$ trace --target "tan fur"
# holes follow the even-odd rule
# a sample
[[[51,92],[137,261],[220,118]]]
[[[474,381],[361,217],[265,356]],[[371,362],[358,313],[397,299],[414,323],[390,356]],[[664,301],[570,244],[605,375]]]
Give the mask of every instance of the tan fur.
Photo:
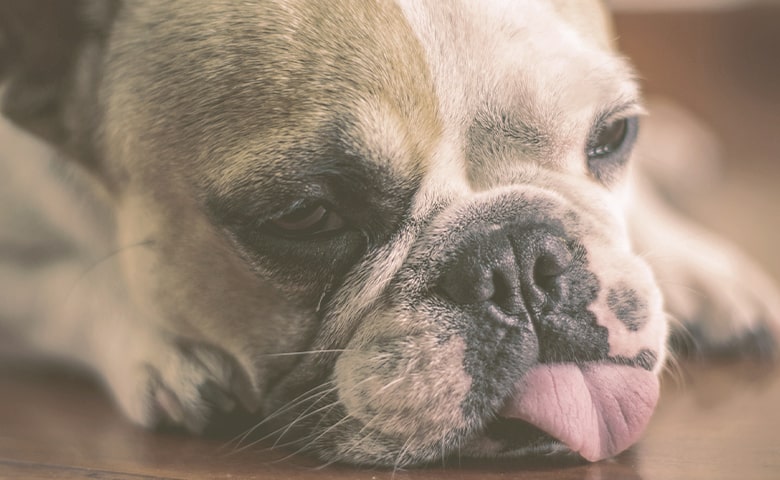
[[[98,372],[130,419],[149,427],[166,421],[202,431],[214,411],[239,402],[281,441],[333,461],[401,466],[429,462],[455,452],[468,456],[493,456],[562,451],[555,440],[503,450],[486,432],[524,374],[539,361],[580,362],[582,351],[589,361],[619,362],[659,374],[667,351],[667,315],[688,314],[709,348],[728,348],[733,340],[776,329],[777,295],[759,270],[710,238],[680,245],[694,229],[673,215],[649,191],[635,188],[628,157],[591,165],[586,153],[600,127],[642,114],[641,98],[630,66],[614,52],[614,39],[603,7],[596,2],[524,0],[458,1],[421,0],[320,2],[288,0],[238,2],[195,0],[178,2],[137,1],[85,6],[71,18],[84,32],[67,50],[72,62],[58,66],[53,90],[42,88],[44,109],[8,112],[23,125],[46,121],[66,133],[59,146],[89,168],[39,155],[23,168],[2,158],[2,186],[30,215],[0,215],[0,292],[16,292],[0,304],[2,322],[37,347],[75,360]],[[530,313],[495,314],[489,301],[462,304],[441,286],[460,260],[489,257],[504,274],[526,261],[522,274],[533,278],[509,293],[521,307],[535,306],[525,298],[540,291],[535,254],[514,238],[542,232],[538,249],[563,249],[568,265],[553,278],[578,275],[555,302],[573,301],[560,348],[544,344]],[[316,238],[292,239],[271,228],[307,202],[339,212],[346,227]],[[687,284],[707,284],[721,316],[713,323],[696,323],[704,305],[692,297]],[[24,92],[24,66],[9,70],[11,92]],[[676,270],[641,254],[661,244]],[[51,235],[42,258],[26,241]],[[12,177],[26,171],[33,179],[20,189]],[[463,278],[464,285],[481,281],[481,271]],[[726,307],[722,288],[737,307]],[[751,288],[734,289],[748,277]]]

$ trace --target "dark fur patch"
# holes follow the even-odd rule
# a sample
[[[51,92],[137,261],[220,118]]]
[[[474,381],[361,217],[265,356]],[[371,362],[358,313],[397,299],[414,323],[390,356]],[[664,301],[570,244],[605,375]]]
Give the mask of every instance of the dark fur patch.
[[[650,371],[654,368],[658,361],[657,353],[647,349],[642,349],[637,355],[631,358],[621,356],[609,357],[613,362],[622,365],[638,367]]]
[[[705,336],[699,323],[686,326],[684,330],[680,328],[673,330],[669,340],[670,349],[677,354],[694,359],[718,358],[725,359],[749,358],[760,361],[767,361],[776,360],[780,355],[780,347],[766,322],[758,322],[757,326],[739,333],[722,342],[714,342]]]
[[[597,277],[588,270],[584,262],[572,267],[571,271],[563,277],[561,289],[567,293],[565,299],[549,311],[539,316],[536,327],[540,343],[540,362],[546,363],[595,361],[607,358],[609,350],[609,333],[607,328],[598,324],[596,316],[587,308],[597,297],[600,286]]]
[[[636,291],[626,286],[621,286],[611,289],[608,294],[607,301],[609,307],[618,319],[625,324],[629,331],[635,332],[639,330],[648,322],[647,309],[646,303],[637,295]]]

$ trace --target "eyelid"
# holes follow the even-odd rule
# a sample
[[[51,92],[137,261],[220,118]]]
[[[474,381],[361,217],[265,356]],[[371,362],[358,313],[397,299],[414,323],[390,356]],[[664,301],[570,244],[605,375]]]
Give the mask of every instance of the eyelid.
[[[594,124],[594,131],[597,131],[615,121],[622,119],[627,119],[633,117],[641,117],[645,116],[649,113],[644,106],[638,101],[630,101],[605,110],[597,114]]]
[[[310,206],[314,204],[320,204],[325,203],[320,201],[314,201],[307,199],[297,199],[291,203],[286,207],[282,210],[276,212],[269,216],[267,220],[275,220],[286,216],[292,213],[297,210]]]
[[[592,126],[587,138],[587,145],[586,152],[590,150],[591,146],[596,142],[600,133],[614,122],[623,119],[629,120],[633,118],[638,118],[647,115],[647,111],[641,103],[637,100],[631,100],[607,109],[598,114]]]
[[[316,183],[301,185],[297,190],[298,197],[293,197],[296,193],[291,192],[284,195],[280,195],[273,199],[273,207],[271,207],[270,202],[265,204],[268,208],[258,219],[264,222],[280,218],[289,214],[296,210],[317,204],[321,204],[329,208],[333,208],[333,204],[332,197],[327,188],[320,184]]]

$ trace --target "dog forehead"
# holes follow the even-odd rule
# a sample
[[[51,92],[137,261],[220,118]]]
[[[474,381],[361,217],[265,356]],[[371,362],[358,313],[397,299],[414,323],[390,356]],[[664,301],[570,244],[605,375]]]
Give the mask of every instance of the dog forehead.
[[[132,158],[134,171],[147,170],[153,181],[158,158],[165,158],[167,168],[225,186],[247,183],[249,176],[274,182],[302,156],[315,159],[327,157],[333,144],[371,162],[382,156],[392,168],[412,176],[429,140],[437,135],[436,101],[423,50],[398,6],[391,1],[312,2],[303,0],[252,0],[241,2],[216,2],[194,0],[186,2],[129,2],[119,14],[110,45],[102,97],[106,99],[108,145],[124,145],[128,138],[145,140],[126,151],[150,150],[140,155],[115,155]]]
[[[605,5],[599,0],[549,0],[556,11],[585,38],[592,41],[606,49],[615,49],[614,34],[609,13]]]
[[[144,184],[165,187],[159,180],[159,160],[164,158],[172,182],[177,171],[227,198],[239,187],[249,193],[279,182],[343,150],[364,163],[379,163],[406,178],[418,178],[423,171],[432,183],[454,181],[459,187],[468,170],[475,144],[482,153],[493,153],[496,145],[541,146],[550,158],[569,130],[583,133],[596,105],[608,104],[626,86],[623,66],[605,46],[597,9],[576,2],[531,0],[452,2],[395,0],[372,2],[311,2],[296,0],[217,2],[194,0],[174,6],[165,2],[131,2],[123,10],[112,40],[105,84],[107,145],[126,145],[122,152],[110,152],[110,158],[133,157],[133,172],[146,171]],[[485,154],[481,169],[491,171],[491,159]]]
[[[600,114],[635,102],[638,94],[630,68],[611,49],[608,19],[601,4],[591,1],[508,0],[475,1],[463,0],[450,2],[397,0],[426,55],[437,96],[440,116],[444,125],[444,141],[455,145],[454,151],[462,152],[461,165],[471,183],[492,183],[479,179],[487,172],[502,170],[503,164],[525,160],[561,168],[575,145],[580,153],[592,124]]]

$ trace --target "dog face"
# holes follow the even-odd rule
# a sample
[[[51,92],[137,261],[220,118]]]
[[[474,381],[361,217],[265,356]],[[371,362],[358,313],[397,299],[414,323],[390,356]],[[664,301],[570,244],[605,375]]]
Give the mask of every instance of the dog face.
[[[418,464],[455,452],[465,456],[497,456],[569,449],[592,461],[616,454],[637,440],[654,407],[666,333],[661,297],[648,266],[632,251],[624,221],[630,151],[641,109],[630,69],[613,51],[601,6],[582,1],[398,2],[387,2],[129,2],[118,9],[80,97],[95,93],[89,113],[100,121],[89,143],[116,198],[117,242],[130,247],[122,255],[123,272],[140,320],[175,338],[216,347],[234,358],[272,428],[280,428],[282,440],[331,460],[390,465]]]

